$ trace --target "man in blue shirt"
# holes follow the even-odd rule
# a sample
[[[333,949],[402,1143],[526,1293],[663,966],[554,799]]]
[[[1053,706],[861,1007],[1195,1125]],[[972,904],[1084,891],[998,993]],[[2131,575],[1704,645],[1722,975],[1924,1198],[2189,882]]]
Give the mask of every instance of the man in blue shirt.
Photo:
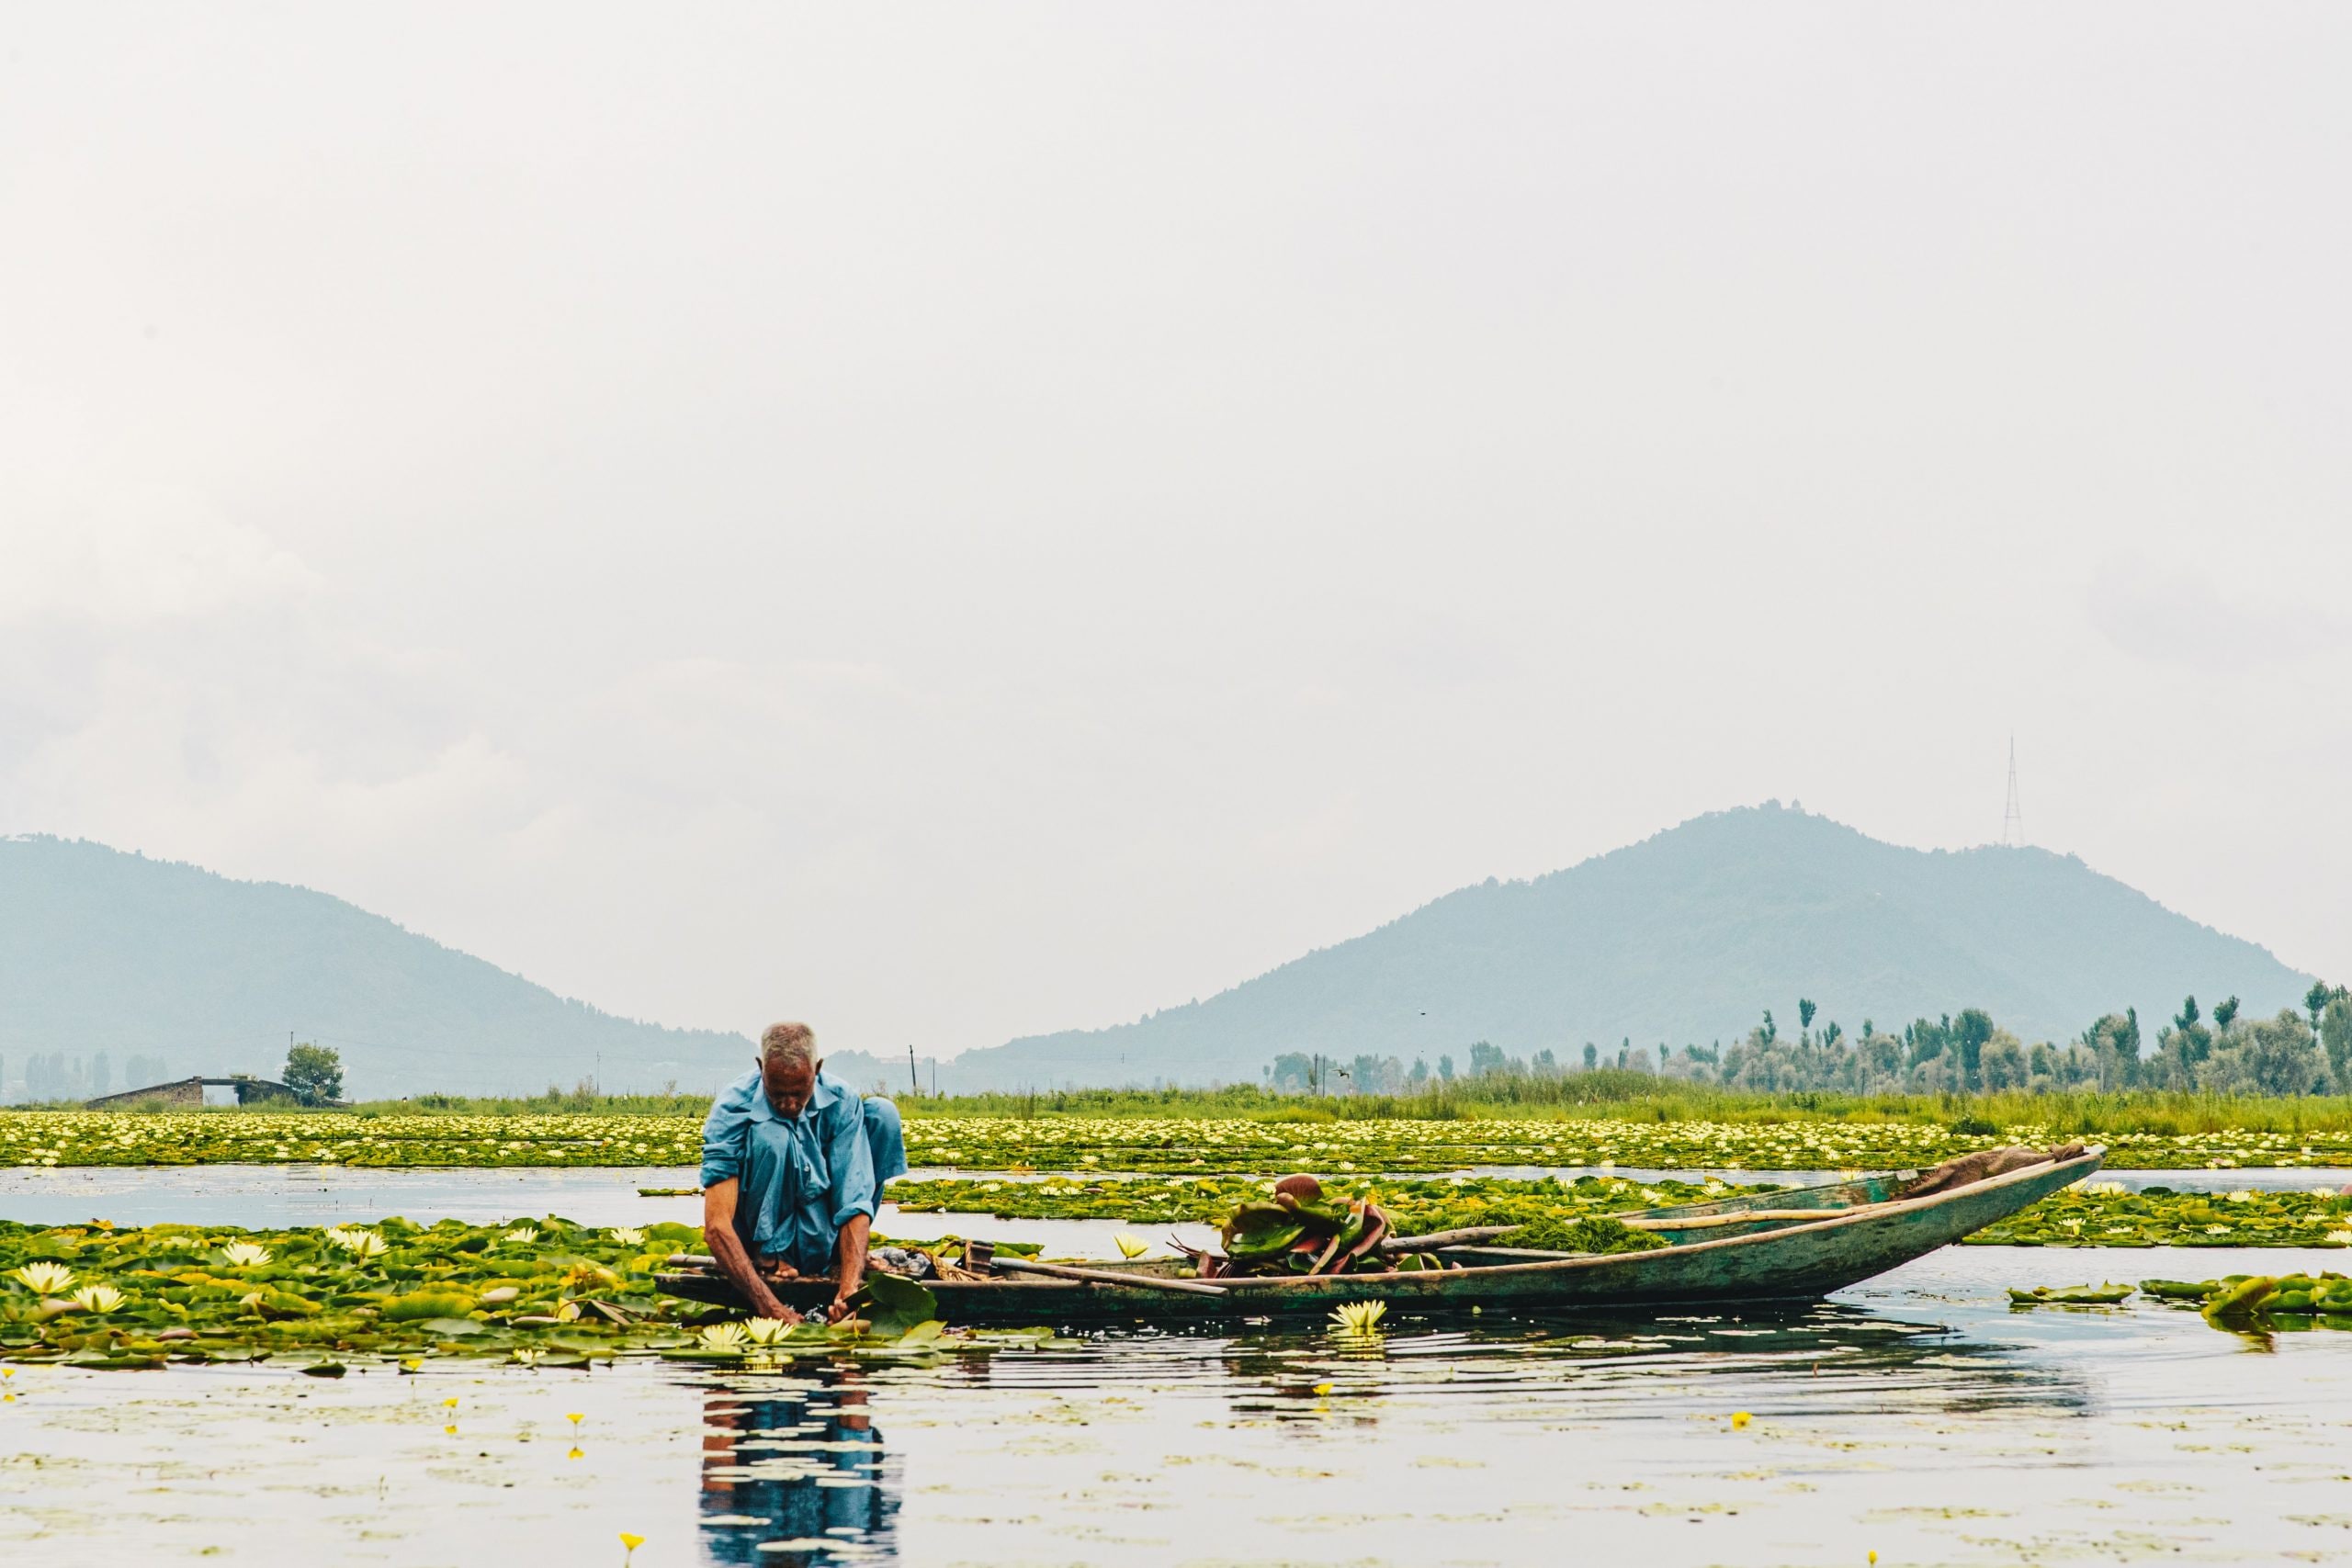
[[[865,1099],[822,1072],[808,1026],[786,1021],[771,1026],[763,1037],[757,1069],[722,1090],[705,1122],[701,1178],[706,1198],[705,1238],[716,1264],[760,1315],[797,1323],[799,1314],[778,1301],[770,1281],[832,1273],[836,1289],[827,1316],[838,1322],[862,1284],[872,1220],[878,1208],[882,1184],[907,1170],[899,1111],[886,1098]]]

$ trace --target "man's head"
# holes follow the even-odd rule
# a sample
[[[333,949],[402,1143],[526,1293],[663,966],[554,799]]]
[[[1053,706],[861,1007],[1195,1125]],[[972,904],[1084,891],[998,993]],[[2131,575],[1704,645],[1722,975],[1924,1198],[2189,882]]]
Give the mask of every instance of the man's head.
[[[759,1059],[764,1092],[771,1106],[783,1117],[797,1117],[811,1098],[820,1060],[815,1056],[813,1031],[804,1023],[787,1021],[772,1024],[763,1033]]]

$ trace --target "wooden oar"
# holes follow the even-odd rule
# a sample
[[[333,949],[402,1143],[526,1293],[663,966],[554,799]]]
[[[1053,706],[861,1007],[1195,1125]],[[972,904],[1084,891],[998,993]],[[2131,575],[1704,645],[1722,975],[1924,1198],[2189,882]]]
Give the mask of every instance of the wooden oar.
[[[1035,1274],[1068,1280],[1124,1287],[1217,1296],[1228,1294],[1225,1287],[1201,1280],[1127,1274],[999,1257],[990,1260],[989,1267],[995,1271]]]
[[[1384,1240],[1375,1250],[1385,1255],[1423,1251],[1452,1246],[1490,1241],[1522,1226],[1513,1225],[1488,1225],[1456,1229]]]
[[[1682,1218],[1647,1218],[1623,1215],[1614,1216],[1629,1228],[1648,1231],[1675,1231],[1706,1229],[1758,1222],[1815,1221],[1851,1214],[1876,1205],[1857,1205],[1852,1207],[1792,1210],[1752,1210],[1716,1215]]]

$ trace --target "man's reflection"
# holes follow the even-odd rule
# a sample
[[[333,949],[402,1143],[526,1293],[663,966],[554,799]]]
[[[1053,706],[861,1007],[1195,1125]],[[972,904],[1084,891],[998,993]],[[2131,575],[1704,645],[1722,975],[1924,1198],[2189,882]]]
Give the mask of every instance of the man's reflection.
[[[801,1564],[823,1560],[813,1542],[822,1539],[881,1541],[896,1506],[881,1485],[882,1442],[865,1410],[866,1395],[850,1373],[832,1386],[767,1393],[758,1389],[715,1390],[706,1396],[701,1500],[706,1560],[718,1563]],[[763,1543],[809,1541],[800,1551],[760,1551]]]

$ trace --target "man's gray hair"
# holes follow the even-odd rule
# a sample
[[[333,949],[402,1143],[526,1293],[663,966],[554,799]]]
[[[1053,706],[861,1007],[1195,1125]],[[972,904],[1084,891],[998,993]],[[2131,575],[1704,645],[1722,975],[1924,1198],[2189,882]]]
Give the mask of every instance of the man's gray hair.
[[[814,1072],[816,1062],[814,1032],[805,1023],[787,1021],[772,1024],[763,1034],[760,1055],[763,1065],[785,1067],[806,1067]]]

